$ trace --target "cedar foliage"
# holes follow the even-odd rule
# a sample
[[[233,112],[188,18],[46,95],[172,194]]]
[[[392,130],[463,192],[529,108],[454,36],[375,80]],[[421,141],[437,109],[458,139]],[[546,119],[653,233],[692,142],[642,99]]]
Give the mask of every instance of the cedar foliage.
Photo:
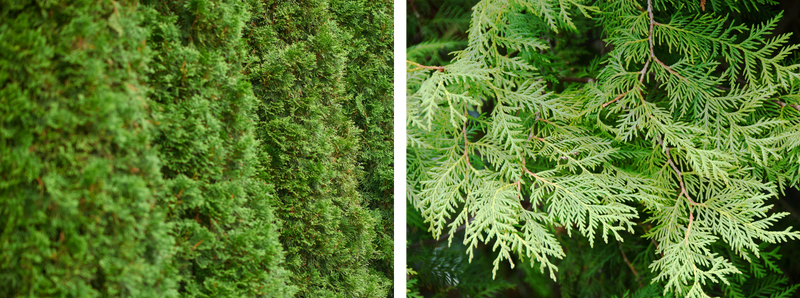
[[[579,237],[595,250],[611,249],[595,256],[618,262],[614,272],[639,266],[637,277],[657,287],[655,293],[685,297],[732,296],[771,292],[758,288],[768,283],[776,296],[790,296],[797,286],[788,287],[777,266],[758,267],[777,254],[767,243],[782,243],[800,236],[795,230],[772,228],[787,212],[771,212],[770,199],[798,183],[798,89],[800,66],[789,57],[800,45],[788,43],[791,34],[771,34],[782,15],[759,2],[691,1],[484,1],[473,7],[466,48],[455,52],[451,64],[441,67],[408,63],[408,138],[409,198],[435,239],[448,232],[448,242],[462,240],[471,258],[485,243],[495,252],[493,275],[504,260],[536,264],[536,270],[560,282],[586,284],[567,296],[605,295],[594,278],[571,281],[560,274],[562,268],[571,273],[591,255],[567,237]],[[599,31],[604,41],[594,52],[588,44],[587,36]],[[740,12],[754,13],[760,9],[763,20],[746,19]],[[620,244],[634,242],[636,259],[628,260],[631,252]],[[585,268],[585,277],[604,276]],[[612,254],[614,242],[620,243],[619,254]],[[652,287],[643,285],[640,294],[652,292]],[[609,245],[594,244],[597,237]],[[620,288],[639,286],[632,282]]]
[[[357,160],[364,170],[358,189],[368,208],[376,211],[375,240],[377,253],[376,258],[371,264],[387,278],[392,280],[394,255],[393,236],[394,232],[393,217],[394,198],[393,193],[393,75],[393,1],[361,1],[331,1],[330,10],[344,33],[341,43],[347,52],[344,80],[346,92],[350,100],[343,103],[343,110],[360,130],[361,149]]]
[[[358,88],[345,85],[348,49],[343,43],[352,38],[331,16],[330,2],[310,0],[297,3],[290,1],[270,1],[254,5],[251,30],[245,35],[256,60],[248,67],[256,96],[260,100],[258,134],[263,146],[263,155],[271,158],[261,175],[275,184],[278,213],[284,223],[281,233],[281,242],[286,252],[286,268],[292,272],[291,283],[299,287],[298,297],[340,297],[387,296],[390,280],[370,264],[384,258],[376,250],[376,225],[381,216],[365,208],[366,203],[358,191],[359,180],[364,171],[358,163],[358,156],[361,149],[360,131],[342,108],[354,99],[345,88]]]
[[[156,199],[161,185],[160,163],[156,152],[151,148],[144,79],[149,50],[142,42],[147,33],[140,26],[135,3],[122,2],[72,1],[68,3],[21,1],[1,1],[0,6],[0,232],[0,252],[0,297],[163,297],[170,293],[170,282],[161,278],[173,244]]]
[[[241,74],[244,64],[250,60],[246,51],[248,44],[240,37],[249,17],[249,2],[233,0],[220,2],[194,1],[184,3],[168,1],[146,1],[142,3],[148,16],[142,25],[152,30],[148,42],[153,51],[153,58],[150,64],[148,106],[153,119],[153,143],[158,149],[165,184],[159,203],[166,210],[175,240],[175,255],[168,270],[175,276],[181,297],[288,297],[293,295],[295,287],[287,287],[288,272],[282,267],[283,253],[278,238],[277,222],[272,209],[273,184],[256,176],[262,167],[257,156],[259,143],[254,139],[256,101],[246,77]]]
[[[387,49],[391,43],[387,2],[308,2],[309,6],[269,1],[154,1],[135,2],[86,2],[40,3],[28,2],[0,3],[0,111],[0,198],[2,262],[0,273],[1,297],[196,297],[387,296],[391,283],[391,229],[387,180],[391,175],[391,141],[385,138],[392,122]],[[303,70],[295,76],[286,63]],[[366,179],[360,162],[370,166]],[[344,112],[355,106],[362,114]]]

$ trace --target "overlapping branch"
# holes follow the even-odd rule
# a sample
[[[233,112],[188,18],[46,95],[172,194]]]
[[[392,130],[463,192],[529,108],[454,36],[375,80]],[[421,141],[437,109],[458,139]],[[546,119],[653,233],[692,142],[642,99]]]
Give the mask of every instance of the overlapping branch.
[[[647,39],[649,47],[649,56],[643,67],[639,72],[639,78],[637,86],[633,88],[639,88],[644,84],[644,79],[649,69],[650,64],[653,60],[670,73],[678,77],[686,82],[689,82],[686,78],[677,73],[677,72],[657,58],[654,49],[654,25],[660,24],[654,20],[652,0],[648,0],[648,6],[647,11],[649,19],[649,27]],[[603,104],[602,109],[618,101],[628,94],[632,89],[631,89],[620,94],[613,99]],[[639,91],[643,101],[644,97],[641,93],[641,88],[640,90]]]
[[[660,136],[657,136],[657,140],[659,144],[664,150],[667,158],[667,162],[675,173],[678,179],[679,184],[680,188],[678,198],[682,196],[688,200],[690,210],[689,213],[689,221],[685,238],[688,242],[688,236],[694,219],[693,212],[693,206],[706,206],[702,203],[695,203],[689,195],[686,189],[684,182],[683,173],[676,165],[673,160],[671,156],[671,148],[664,145],[663,141]]]

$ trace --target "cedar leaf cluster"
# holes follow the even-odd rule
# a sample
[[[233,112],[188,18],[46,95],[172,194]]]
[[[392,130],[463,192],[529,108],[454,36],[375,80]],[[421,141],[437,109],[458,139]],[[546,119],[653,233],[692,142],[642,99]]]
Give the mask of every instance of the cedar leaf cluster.
[[[708,1],[569,1],[483,0],[473,7],[465,48],[454,52],[449,65],[437,66],[408,61],[408,197],[414,208],[419,210],[435,240],[447,233],[449,245],[459,231],[469,257],[484,243],[495,251],[493,275],[504,261],[523,260],[555,280],[567,253],[560,235],[585,237],[591,247],[601,238],[603,243],[624,242],[627,236],[646,227],[643,237],[655,244],[649,249],[655,254],[648,266],[663,293],[689,297],[707,297],[720,286],[727,287],[744,271],[736,262],[755,262],[765,254],[763,243],[783,243],[800,237],[796,230],[772,228],[789,213],[771,211],[768,201],[798,183],[798,93],[800,66],[790,61],[799,45],[788,43],[791,34],[773,34],[781,12],[752,25],[728,15],[733,12],[757,10],[763,3]],[[600,53],[588,54],[570,48],[586,26],[598,26],[603,38]]]

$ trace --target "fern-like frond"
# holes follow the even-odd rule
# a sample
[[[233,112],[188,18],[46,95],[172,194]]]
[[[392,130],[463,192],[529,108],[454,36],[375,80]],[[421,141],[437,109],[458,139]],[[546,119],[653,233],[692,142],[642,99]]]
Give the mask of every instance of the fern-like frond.
[[[624,204],[609,191],[606,182],[593,175],[588,174],[549,178],[531,174],[535,179],[532,188],[531,200],[536,203],[545,201],[548,205],[547,212],[556,222],[566,227],[569,232],[574,224],[580,232],[588,237],[591,245],[593,244],[596,229],[602,228],[602,236],[607,243],[609,233],[614,235],[615,239],[621,240],[620,231],[632,232],[633,223],[631,220],[637,216],[635,209]]]
[[[782,34],[768,39],[782,15],[782,13],[765,23],[748,28],[742,25],[727,25],[728,21],[727,17],[715,17],[709,14],[701,15],[693,18],[676,14],[668,24],[657,23],[654,32],[656,41],[665,43],[670,51],[674,48],[678,53],[685,55],[691,61],[707,61],[720,55],[730,67],[723,73],[732,83],[740,75],[744,76],[745,80],[752,82],[758,81],[770,85],[775,84],[787,89],[792,80],[800,79],[799,66],[785,66],[780,63],[791,51],[800,48],[800,44],[782,47],[788,40],[789,34]],[[748,32],[745,39],[737,42],[735,36]]]
[[[424,42],[411,46],[406,49],[406,56],[408,60],[415,61],[424,61],[423,59],[428,56],[437,55],[439,51],[450,49],[450,50],[460,48],[466,46],[466,41],[460,40],[445,39],[445,40],[428,41]]]
[[[716,283],[721,282],[727,284],[726,275],[741,272],[726,259],[711,252],[708,247],[718,239],[712,235],[712,230],[699,224],[682,226],[686,236],[667,237],[668,240],[660,242],[657,252],[663,253],[663,257],[654,262],[650,267],[659,272],[654,281],[665,281],[664,295],[669,291],[692,298],[709,297],[702,289],[702,285],[712,282]]]

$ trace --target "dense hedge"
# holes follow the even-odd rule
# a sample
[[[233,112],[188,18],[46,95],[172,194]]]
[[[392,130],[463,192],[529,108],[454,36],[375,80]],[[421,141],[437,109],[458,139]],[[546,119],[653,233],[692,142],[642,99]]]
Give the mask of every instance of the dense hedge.
[[[151,147],[143,77],[149,57],[144,30],[136,25],[135,5],[85,0],[66,3],[0,2],[0,152],[0,287],[0,297],[159,297],[168,294],[170,281],[161,278],[173,241],[156,200],[161,183],[158,157]]]
[[[284,222],[281,241],[287,253],[287,268],[293,272],[292,283],[300,287],[300,297],[330,297],[346,295],[350,297],[378,297],[387,295],[390,280],[369,263],[382,257],[376,250],[376,225],[380,212],[365,208],[366,203],[357,190],[362,169],[357,163],[360,149],[359,131],[342,107],[352,100],[344,80],[348,54],[345,44],[350,37],[331,16],[329,2],[312,0],[298,3],[291,1],[270,1],[256,5],[253,12],[252,30],[245,35],[257,59],[249,69],[256,96],[261,100],[259,136],[271,161],[265,169],[265,178],[275,182],[278,213]]]
[[[150,8],[144,26],[152,30],[148,43],[154,52],[150,65],[148,107],[153,116],[153,143],[158,149],[166,185],[159,202],[166,209],[176,243],[176,254],[169,269],[177,271],[179,290],[184,297],[236,297],[265,295],[271,297],[291,296],[293,289],[285,284],[286,270],[280,266],[283,258],[271,204],[272,185],[256,177],[260,167],[256,154],[258,145],[253,134],[255,100],[249,84],[240,72],[247,58],[241,32],[249,16],[247,2],[231,0],[218,2],[196,1],[184,3],[169,1],[144,1],[144,5]]]
[[[365,175],[359,187],[359,191],[370,209],[378,210],[380,215],[375,226],[376,236],[375,242],[378,254],[374,262],[376,269],[391,280],[393,268],[393,235],[394,231],[393,218],[393,83],[393,1],[385,0],[376,1],[372,0],[338,0],[331,2],[331,13],[347,36],[341,42],[347,53],[344,79],[349,100],[343,104],[345,112],[360,130],[362,148],[358,160],[365,170]]]
[[[0,232],[0,297],[311,297],[386,297],[391,287],[391,67],[391,3],[331,1],[191,1],[74,1],[54,3],[0,1]]]

